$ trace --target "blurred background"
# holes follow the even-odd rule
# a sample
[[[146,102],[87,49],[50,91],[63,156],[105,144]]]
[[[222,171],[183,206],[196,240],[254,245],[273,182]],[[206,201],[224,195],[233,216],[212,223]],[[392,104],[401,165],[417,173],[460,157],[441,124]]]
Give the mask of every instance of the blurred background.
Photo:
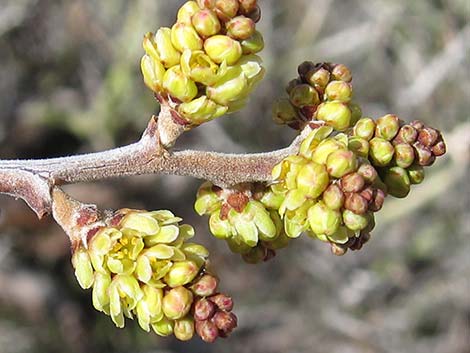
[[[470,134],[470,3],[466,0],[347,0],[261,0],[263,15],[259,27],[266,39],[266,48],[262,53],[268,72],[247,108],[238,114],[206,124],[179,139],[176,147],[232,152],[266,151],[288,145],[295,132],[272,124],[269,109],[274,98],[284,94],[283,85],[296,75],[296,66],[303,60],[342,62],[353,70],[355,95],[366,115],[377,117],[393,111],[406,121],[419,119],[443,131],[450,151],[429,170],[424,184],[415,187],[407,200],[388,200],[379,215],[373,238],[362,251],[336,258],[323,243],[302,237],[268,263],[255,266],[246,264],[208,234],[207,219],[195,216],[192,206],[199,181],[181,177],[144,176],[69,186],[66,190],[81,201],[97,203],[102,208],[132,207],[150,209],[170,209],[196,227],[199,241],[208,246],[222,282],[222,289],[234,297],[240,326],[230,338],[209,346],[196,339],[186,344],[144,333],[135,322],[128,322],[124,330],[116,329],[108,317],[98,313],[91,306],[91,292],[80,290],[71,269],[68,239],[50,219],[39,221],[23,202],[0,195],[0,353],[38,352],[100,352],[153,353],[199,352],[302,353],[315,352],[348,353],[365,352],[470,353],[470,199],[468,182]],[[142,81],[139,66],[142,34],[173,23],[177,9],[184,1],[142,0],[128,1],[68,0],[0,0],[0,158],[41,158],[102,150],[136,141],[158,106]]]

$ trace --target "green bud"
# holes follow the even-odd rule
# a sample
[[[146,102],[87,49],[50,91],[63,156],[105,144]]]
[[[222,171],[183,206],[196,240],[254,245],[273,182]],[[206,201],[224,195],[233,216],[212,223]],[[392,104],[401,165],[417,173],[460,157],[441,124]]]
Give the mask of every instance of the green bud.
[[[216,34],[220,32],[221,28],[220,22],[216,14],[212,11],[208,9],[203,9],[194,14],[192,18],[192,24],[198,33],[204,38],[209,37]]]
[[[357,159],[353,152],[351,151],[338,150],[329,154],[326,165],[328,173],[333,177],[340,178],[349,173],[356,171],[358,167]]]
[[[330,138],[325,140],[324,140],[317,146],[313,152],[312,157],[312,161],[313,161],[319,164],[326,164],[329,155],[336,151],[345,150],[346,146],[339,141],[335,139]]]
[[[376,126],[374,121],[370,118],[363,118],[359,120],[358,120],[353,129],[353,133],[354,135],[362,138],[368,141],[372,139],[374,137],[375,131]]]
[[[344,194],[340,188],[337,184],[330,184],[326,190],[324,191],[323,196],[322,194],[324,204],[329,208],[333,210],[338,210],[343,206],[344,202]]]
[[[368,218],[367,214],[363,215],[357,214],[350,210],[347,209],[343,211],[343,221],[347,228],[353,231],[359,231],[366,228],[368,224]]]
[[[370,148],[369,153],[371,158],[374,165],[383,167],[388,165],[392,161],[394,154],[395,150],[392,144],[388,141],[382,138],[378,137],[374,137],[370,142]]]
[[[276,123],[281,125],[284,124],[288,124],[298,119],[298,116],[296,111],[290,100],[285,98],[281,98],[276,100],[273,105],[272,114],[273,119]]]
[[[184,287],[180,286],[172,289],[163,297],[162,304],[162,308],[164,313],[167,318],[173,320],[177,320],[182,318],[187,315],[191,308],[193,301],[193,296],[192,292]]]
[[[183,341],[187,341],[191,339],[194,335],[195,330],[194,325],[194,321],[195,320],[188,316],[186,317],[175,321],[174,330],[174,334],[177,339]]]
[[[181,55],[174,47],[171,40],[171,32],[172,32],[170,28],[162,27],[157,32],[155,35],[155,42],[157,46],[158,54],[163,65],[167,68],[169,68],[179,64]]]
[[[407,168],[413,164],[415,157],[415,155],[414,150],[412,146],[404,143],[405,144],[399,144],[395,145],[395,157],[394,155],[396,165],[402,168]]]
[[[238,40],[244,40],[250,38],[254,34],[255,30],[255,22],[250,18],[243,16],[237,16],[230,20],[226,25],[227,34],[231,37]]]
[[[382,138],[390,142],[397,134],[400,128],[400,121],[396,115],[389,114],[384,116],[377,119],[376,124],[375,136]]]
[[[350,126],[352,126],[358,122],[362,117],[362,110],[360,106],[358,104],[350,102],[348,105],[349,108],[351,112],[351,117]]]
[[[201,50],[203,46],[203,42],[196,31],[192,25],[181,23],[177,23],[172,26],[171,32],[171,41],[173,45],[176,49],[182,53],[186,49],[193,50]]]
[[[328,207],[321,201],[319,201],[313,206],[309,209],[308,214],[308,219],[311,230],[316,234],[321,235],[321,234],[330,235],[334,234],[338,229],[341,223],[341,214],[338,210],[333,210]]]
[[[207,54],[215,63],[220,64],[224,61],[226,61],[227,65],[234,65],[239,60],[242,55],[242,50],[241,46],[239,42],[225,35],[215,35],[205,40],[204,45],[204,49]]]
[[[417,165],[413,165],[407,169],[409,178],[411,184],[421,184],[424,179],[425,175],[424,168],[421,166]]]
[[[249,38],[245,39],[241,41],[241,45],[243,54],[247,55],[248,54],[255,54],[263,50],[264,46],[264,41],[263,37],[261,33],[257,31],[254,31],[254,34]]]
[[[217,104],[205,96],[202,96],[187,103],[182,103],[178,108],[178,112],[181,114],[193,124],[195,125],[199,125],[214,119],[223,115],[227,112],[228,108]],[[207,202],[207,198],[205,200],[204,202]]]
[[[320,100],[318,93],[313,87],[307,84],[300,84],[291,89],[290,96],[290,100],[295,106],[300,107],[306,106],[315,105],[319,104]]]
[[[321,66],[319,69],[315,68],[314,68],[307,72],[305,76],[306,81],[311,85],[323,91],[326,87],[330,80],[330,72]]]
[[[88,253],[85,248],[79,247],[74,253],[72,257],[72,264],[75,269],[75,275],[80,285],[84,289],[88,289],[93,285],[94,277],[94,273],[90,258]]]
[[[198,5],[196,1],[188,1],[180,7],[177,14],[177,21],[175,22],[182,23],[189,25],[192,23],[192,18],[196,13],[200,11],[200,7]]]
[[[299,191],[307,197],[316,198],[320,196],[327,187],[329,183],[329,176],[325,166],[314,162],[311,162],[301,168],[297,176],[297,187]]]
[[[165,337],[169,336],[173,334],[174,326],[174,320],[171,320],[165,317],[164,318],[157,322],[151,325],[155,333],[160,336]]]
[[[352,80],[352,75],[349,69],[349,68],[342,64],[339,64],[335,65],[331,73],[332,79],[347,82],[351,82]]]
[[[342,81],[331,81],[326,87],[325,93],[327,100],[331,101],[335,101],[345,103],[349,103],[351,99],[352,95],[352,88],[350,84],[346,82]]]
[[[168,92],[172,96],[178,99],[183,102],[188,102],[195,98],[198,92],[198,89],[194,81],[188,78],[182,71],[180,65],[176,65],[168,69],[165,74],[163,80],[163,86]]]
[[[221,105],[226,105],[231,102],[235,101],[242,98],[249,92],[248,87],[248,83],[246,77],[243,72],[240,66],[232,66],[228,67],[226,73],[218,80],[216,84],[210,87],[207,87],[206,92],[208,97],[215,102]]]
[[[321,104],[318,108],[316,115],[317,119],[323,121],[337,130],[341,131],[345,130],[350,126],[351,116],[351,112],[349,108],[344,103],[336,102],[327,102]]]
[[[196,276],[199,272],[199,268],[194,261],[181,261],[179,262],[175,262],[168,273],[166,274],[164,279],[167,284],[172,288],[185,285],[192,281]]]
[[[144,82],[151,90],[155,92],[159,92],[162,90],[163,78],[165,73],[165,69],[161,63],[161,62],[155,60],[148,55],[144,55],[141,60],[141,70],[144,77]]]
[[[369,149],[369,142],[365,139],[357,136],[353,136],[349,138],[348,145],[349,150],[353,151],[355,154],[361,157],[366,158],[368,157]]]
[[[387,190],[388,194],[398,198],[402,198],[406,197],[409,193],[410,189],[410,180],[407,172],[405,169],[398,167],[387,168],[384,178],[384,181],[387,186]]]

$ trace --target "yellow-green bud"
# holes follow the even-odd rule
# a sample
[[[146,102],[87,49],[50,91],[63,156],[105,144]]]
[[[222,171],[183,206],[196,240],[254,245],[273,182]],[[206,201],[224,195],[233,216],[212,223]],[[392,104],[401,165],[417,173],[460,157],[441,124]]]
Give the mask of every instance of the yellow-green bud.
[[[341,223],[341,214],[338,210],[333,210],[328,207],[321,201],[318,201],[314,206],[310,208],[308,212],[308,216],[309,224],[311,229],[315,234],[320,235],[324,234],[328,236],[334,234],[338,229]]]
[[[352,75],[349,69],[349,68],[342,64],[336,64],[331,73],[333,79],[342,81],[347,82],[351,82],[352,80]]]
[[[409,194],[410,190],[410,180],[407,172],[405,169],[398,167],[393,167],[386,170],[384,178],[384,182],[387,186],[387,193],[397,198],[404,198]]]
[[[424,169],[422,166],[416,165],[410,166],[412,167],[407,168],[408,173],[411,184],[419,184],[423,181],[425,176]]]
[[[367,140],[357,136],[353,136],[349,138],[348,144],[348,148],[352,151],[357,155],[361,157],[366,158],[368,157],[369,149],[369,143]]]
[[[167,68],[172,67],[180,62],[180,58],[181,54],[174,47],[171,40],[171,29],[166,27],[161,27],[157,32],[154,39],[157,46],[158,54],[163,65]]]
[[[325,93],[328,100],[331,101],[336,101],[344,103],[349,103],[351,99],[352,95],[352,89],[350,84],[346,82],[342,81],[331,81],[326,87]]]
[[[174,330],[174,334],[176,338],[182,341],[187,341],[191,339],[194,335],[195,330],[194,325],[194,319],[188,316],[186,317],[175,321]]]
[[[294,87],[291,91],[289,95],[291,101],[295,106],[300,107],[306,106],[315,105],[319,104],[320,100],[318,93],[311,85],[307,84],[299,84]]]
[[[184,287],[181,286],[176,288],[171,289],[163,298],[162,302],[162,306],[163,312],[168,319],[175,320],[183,318],[189,311],[193,302],[193,296],[192,292]]]
[[[260,52],[264,47],[264,41],[263,37],[261,33],[257,31],[255,31],[253,35],[251,37],[241,41],[241,45],[243,53],[244,54],[254,54]]]
[[[144,77],[144,82],[151,90],[155,92],[159,92],[162,90],[163,82],[163,78],[165,73],[165,69],[161,62],[156,60],[152,58],[148,55],[144,55],[141,60],[141,70]]]
[[[232,19],[228,22],[226,24],[227,33],[229,36],[238,40],[242,40],[250,38],[254,34],[255,28],[255,22],[250,18],[243,16],[237,16]]]
[[[177,22],[179,23],[183,23],[189,25],[192,23],[192,18],[200,9],[196,1],[188,1],[180,7],[177,14]]]
[[[171,320],[165,317],[164,316],[161,320],[151,325],[155,333],[160,336],[165,337],[169,336],[173,334],[174,326],[174,320]]]
[[[194,50],[201,50],[203,46],[203,42],[196,31],[192,25],[188,25],[183,23],[177,23],[172,26],[171,32],[171,41],[173,45],[176,49],[182,53],[185,49]]]
[[[226,61],[227,65],[234,65],[239,60],[242,55],[242,50],[241,46],[239,42],[225,35],[215,35],[205,40],[204,45],[204,49],[207,54],[215,63],[220,64],[224,61]]]
[[[191,261],[180,261],[174,263],[168,273],[166,274],[164,279],[168,286],[172,287],[172,288],[185,285],[192,281],[196,276],[200,269],[195,262]]]
[[[369,142],[370,146],[369,153],[371,158],[374,165],[379,166],[386,166],[392,161],[394,154],[395,150],[392,144],[388,141],[379,137],[375,137]]]
[[[306,196],[312,198],[316,198],[320,196],[327,187],[329,183],[329,176],[325,166],[314,162],[311,162],[301,168],[297,176],[297,186],[298,190]]]
[[[111,282],[111,277],[109,273],[95,272],[94,277],[93,289],[92,294],[92,303],[96,310],[101,311],[109,311],[109,300],[108,289]]]
[[[249,89],[253,89],[263,78],[265,73],[265,70],[262,65],[262,60],[259,56],[255,55],[243,55],[236,65],[240,66],[248,82]]]
[[[375,132],[375,128],[376,126],[374,121],[370,118],[361,118],[355,125],[353,129],[353,133],[354,135],[362,138],[368,141],[372,139],[374,136]]]
[[[354,232],[347,228],[348,227],[340,226],[337,230],[336,232],[331,235],[328,236],[328,240],[338,244],[344,244],[348,242],[349,238],[354,236]]]
[[[298,116],[296,111],[290,100],[285,98],[281,98],[276,100],[273,105],[272,114],[273,120],[278,124],[287,124],[297,120]]]
[[[160,57],[158,53],[157,45],[155,41],[155,37],[153,33],[149,32],[144,35],[143,43],[142,44],[146,54],[156,61],[160,62]]]
[[[415,158],[415,153],[413,148],[410,144],[404,143],[400,144],[395,145],[395,153],[394,157],[396,165],[402,168],[406,168],[410,167],[413,163]]]
[[[328,187],[324,192],[322,196],[323,197],[323,201],[327,207],[333,210],[338,210],[343,206],[344,202],[344,194],[340,188],[337,184],[332,184],[328,186]]]
[[[330,72],[324,68],[323,69],[322,67],[318,69],[314,68],[308,71],[305,77],[308,83],[315,87],[320,89],[323,90],[325,89],[330,80]]]
[[[136,313],[139,324],[145,331],[150,332],[150,323],[160,321],[163,317],[162,305],[163,295],[163,290],[159,288],[155,288],[148,285],[144,285],[142,289],[144,294],[143,298],[139,301],[136,307]]]
[[[369,219],[367,215],[361,215],[357,214],[350,210],[344,210],[343,213],[343,221],[347,228],[348,228],[353,231],[359,231],[366,228],[368,224]]]
[[[384,116],[377,119],[376,124],[375,136],[390,141],[396,136],[400,128],[400,123],[398,117],[395,115],[389,114]]]
[[[184,51],[181,60],[181,68],[184,74],[189,77],[193,80],[201,83],[205,85],[211,85],[215,83],[219,77],[218,76],[218,71],[219,67],[202,51],[192,51],[188,49]]]
[[[340,178],[345,175],[352,172],[356,171],[358,167],[358,163],[356,157],[352,151],[344,151],[339,150],[331,153],[328,157],[326,165],[328,173],[332,176],[336,178]]]
[[[221,239],[225,239],[230,237],[232,234],[232,228],[229,221],[227,220],[222,220],[220,217],[220,211],[219,211],[212,213],[209,219],[209,225],[211,233],[217,238]]]
[[[351,126],[357,123],[362,117],[362,110],[360,106],[358,104],[350,102],[348,105],[349,108],[351,112],[351,117],[350,126]]]
[[[168,92],[172,96],[183,102],[188,102],[195,98],[198,92],[198,89],[194,81],[187,77],[182,71],[180,65],[172,67],[166,71],[163,80],[163,86]]]
[[[221,28],[220,22],[216,14],[212,10],[208,9],[204,9],[197,12],[192,18],[192,24],[198,33],[204,38],[212,36],[220,32]]]
[[[199,125],[206,122],[219,117],[223,115],[227,112],[228,108],[224,106],[219,105],[209,99],[205,95],[186,103],[182,103],[178,108],[178,112],[182,115],[194,125]]]
[[[91,262],[90,258],[85,248],[79,247],[74,253],[72,257],[72,263],[75,270],[75,275],[80,285],[84,289],[88,289],[93,285],[94,277],[94,273]]]
[[[346,130],[350,126],[351,116],[351,112],[349,108],[345,104],[338,102],[327,102],[319,105],[316,115],[317,119],[323,121],[337,130],[341,131]]]
[[[209,98],[220,105],[226,105],[232,102],[245,97],[249,93],[247,79],[243,72],[241,67],[237,65],[228,67],[224,75],[220,77],[216,84],[207,88],[206,93]]]
[[[346,150],[346,146],[339,141],[335,139],[330,138],[325,140],[324,140],[317,146],[313,152],[312,157],[312,161],[321,164],[326,164],[328,156],[333,152],[337,151]]]
[[[222,21],[226,22],[231,18],[235,17],[237,15],[239,8],[239,1],[237,0],[216,0],[215,3],[215,9],[217,14]]]

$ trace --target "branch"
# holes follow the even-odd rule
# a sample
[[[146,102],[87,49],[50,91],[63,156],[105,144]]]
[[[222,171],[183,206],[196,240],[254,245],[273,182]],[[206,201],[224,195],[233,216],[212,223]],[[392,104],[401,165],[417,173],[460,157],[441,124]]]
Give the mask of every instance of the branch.
[[[123,147],[95,153],[58,158],[35,160],[0,160],[0,192],[25,200],[40,218],[51,212],[51,188],[60,185],[94,181],[114,177],[150,174],[167,174],[193,177],[210,181],[219,186],[226,187],[245,182],[262,181],[271,181],[271,169],[286,156],[297,152],[301,142],[311,130],[308,126],[287,148],[266,153],[246,154],[229,154],[189,150],[172,152],[166,150],[164,146],[171,146],[182,131],[169,122],[171,118],[171,111],[163,106],[158,118],[153,116],[141,139],[136,143]]]

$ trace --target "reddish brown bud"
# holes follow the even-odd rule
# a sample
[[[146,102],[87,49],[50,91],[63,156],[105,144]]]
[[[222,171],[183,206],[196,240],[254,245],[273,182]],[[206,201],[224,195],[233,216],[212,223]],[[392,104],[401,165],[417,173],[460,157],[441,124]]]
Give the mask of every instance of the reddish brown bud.
[[[223,311],[219,311],[214,315],[213,320],[214,324],[218,327],[217,328],[227,334],[233,331],[237,326],[237,320],[236,316],[232,313],[225,312]]]
[[[413,126],[409,125],[403,125],[400,129],[397,135],[394,140],[394,144],[399,144],[404,143],[413,144],[416,140],[418,136],[418,132]]]
[[[413,121],[409,124],[417,130],[422,130],[420,129],[424,128],[424,123],[418,120],[415,120]]]
[[[233,308],[233,302],[232,298],[227,296],[224,294],[217,294],[207,298],[211,301],[221,310],[227,311],[231,311]]]
[[[368,164],[361,164],[357,172],[360,175],[364,178],[365,182],[371,184],[377,179],[378,175],[377,171],[372,165]]]
[[[198,296],[204,297],[212,295],[215,293],[218,283],[218,282],[217,278],[211,275],[206,274],[200,278],[195,282],[191,288],[194,294]]]
[[[252,11],[245,15],[254,21],[256,23],[260,21],[261,17],[261,10],[259,6],[257,5]]]
[[[432,128],[428,127],[425,127],[419,131],[418,137],[418,141],[425,146],[430,147],[434,145],[438,139],[439,135],[438,131]]]
[[[347,248],[339,244],[334,243],[330,243],[331,248],[331,252],[336,256],[342,256],[346,254],[347,250]]]
[[[201,299],[196,302],[194,309],[194,316],[195,320],[202,321],[209,319],[213,317],[216,311],[216,307],[214,303],[206,299]]]
[[[366,188],[360,192],[360,195],[369,203],[373,200],[374,196],[374,190],[370,187],[368,187]]]
[[[379,211],[382,207],[386,196],[382,189],[376,189],[374,193],[374,198],[372,203],[371,203],[369,207],[371,211],[375,212]]]
[[[359,174],[359,173],[355,172],[346,175],[341,178],[341,186],[343,191],[347,193],[355,193],[359,192],[364,188],[365,182],[364,178]]]
[[[364,214],[367,212],[368,208],[368,203],[366,199],[359,194],[357,193],[348,193],[346,195],[344,207],[349,210],[357,214]]]
[[[311,61],[303,61],[298,67],[298,73],[301,78],[301,79],[305,81],[305,77],[306,77],[308,73],[315,69],[315,64]]]
[[[435,156],[432,153],[431,149],[425,146],[419,142],[416,142],[413,146],[415,150],[416,154],[416,157],[419,165],[424,166],[429,166],[433,164],[435,160]]]
[[[213,343],[219,336],[219,332],[217,326],[212,322],[208,320],[204,320],[206,321],[196,321],[195,324],[196,333],[200,336],[202,340],[208,343]]]
[[[432,148],[432,153],[436,156],[438,157],[444,155],[446,152],[446,145],[444,141],[438,141]]]

